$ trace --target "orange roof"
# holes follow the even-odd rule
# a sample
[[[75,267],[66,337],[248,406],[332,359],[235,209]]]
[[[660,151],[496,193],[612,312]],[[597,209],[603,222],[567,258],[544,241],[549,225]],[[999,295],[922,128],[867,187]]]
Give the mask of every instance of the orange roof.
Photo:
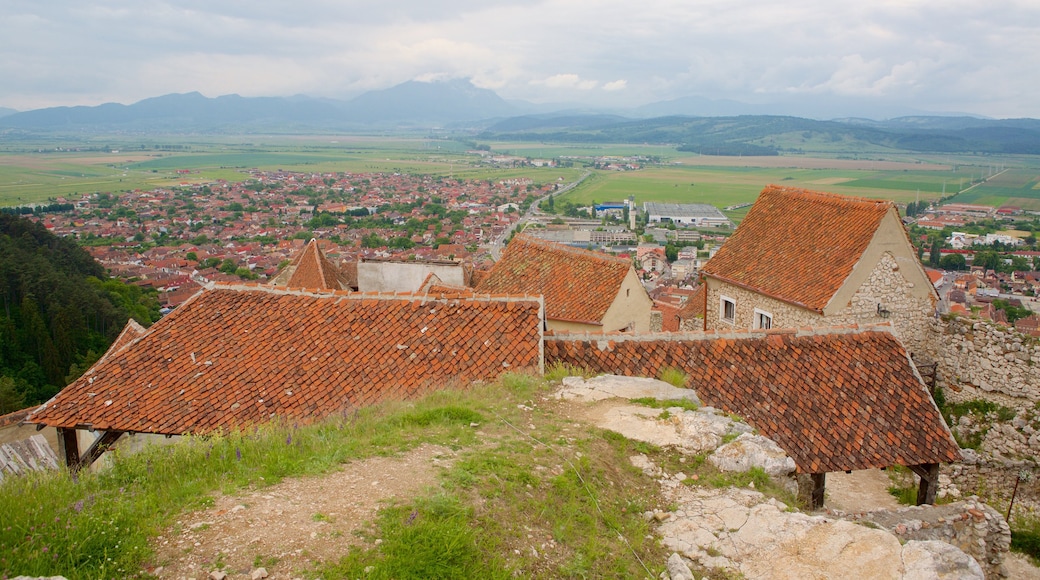
[[[632,266],[630,262],[600,253],[574,248],[521,235],[516,237],[509,243],[501,259],[475,289],[479,293],[498,293],[516,295],[543,295],[546,307],[546,318],[588,324],[601,324],[603,318],[619,292],[621,285]]]
[[[320,248],[316,239],[312,239],[301,254],[296,257],[285,269],[284,276],[280,274],[273,280],[271,284],[293,288],[321,289],[330,290],[341,290],[350,289],[350,285],[345,274],[333,265],[326,257]]]
[[[786,451],[802,473],[820,473],[881,467],[959,461],[959,448],[899,341],[888,329],[847,327],[802,331],[787,330],[763,332],[696,333],[681,335],[683,339],[664,339],[659,335],[602,335],[593,340],[558,333],[545,339],[546,362],[559,361],[596,371],[630,375],[657,376],[664,367],[677,367],[688,373],[688,384],[705,404],[739,415]]]
[[[470,299],[441,300],[415,296],[298,291],[255,285],[219,285],[205,290],[148,329],[145,334],[120,351],[110,353],[31,416],[28,421],[57,427],[91,426],[96,429],[167,434],[200,433],[245,426],[277,418],[305,422],[388,399],[404,399],[452,382],[494,378],[504,370],[540,366],[542,307],[540,299],[481,296]]]
[[[126,348],[131,343],[145,334],[148,330],[131,318],[130,318],[114,342],[110,345],[108,350],[102,356],[98,362],[103,361],[111,355],[119,352]]]
[[[872,239],[883,218],[893,205],[891,201],[876,200],[770,185],[765,188],[734,234],[702,269],[704,274],[820,313],[848,277]]]
[[[930,281],[933,285],[943,279],[944,275],[942,271],[937,270],[929,268],[925,268],[925,271]]]

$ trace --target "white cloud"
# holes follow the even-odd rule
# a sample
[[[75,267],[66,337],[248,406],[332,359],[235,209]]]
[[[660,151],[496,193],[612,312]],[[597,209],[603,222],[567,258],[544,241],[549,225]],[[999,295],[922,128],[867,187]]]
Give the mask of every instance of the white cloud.
[[[90,2],[7,0],[0,5],[0,105],[24,109],[61,104],[93,104],[106,101],[126,102],[167,92],[294,94],[343,97],[417,78],[469,78],[507,98],[633,105],[690,95],[760,101],[789,94],[883,99],[924,109],[969,111],[996,116],[1040,116],[1040,34],[1040,4],[1026,0],[928,2],[924,0],[882,0],[866,3],[838,3],[821,0],[748,0],[739,3],[722,0],[646,0],[637,7],[621,0],[384,0],[378,3],[334,0],[299,0],[290,6],[270,0],[215,2],[211,0],[94,0]]]
[[[563,89],[569,89],[590,90],[596,88],[599,82],[592,80],[584,80],[578,75],[570,73],[557,74],[544,79],[532,81],[533,84],[539,84],[550,88]]]

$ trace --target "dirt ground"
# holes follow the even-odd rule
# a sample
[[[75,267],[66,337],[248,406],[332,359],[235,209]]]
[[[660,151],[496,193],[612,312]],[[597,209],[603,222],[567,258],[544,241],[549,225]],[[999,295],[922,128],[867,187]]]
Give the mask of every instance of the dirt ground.
[[[393,498],[409,499],[438,484],[439,469],[450,466],[454,456],[450,449],[432,445],[423,445],[399,457],[377,457],[345,464],[341,470],[324,476],[288,479],[276,485],[234,496],[217,496],[212,508],[185,514],[171,530],[155,539],[156,559],[147,570],[160,578],[205,580],[211,571],[222,569],[229,579],[248,578],[255,569],[263,567],[272,579],[295,578],[319,561],[337,559],[346,553],[346,545],[357,542],[356,533],[375,518],[378,509]]]
[[[271,579],[296,579],[320,561],[333,561],[345,554],[347,545],[358,542],[356,534],[373,521],[379,508],[394,499],[407,500],[438,486],[440,470],[451,466],[455,453],[441,446],[423,445],[399,457],[379,457],[345,464],[340,470],[324,476],[290,479],[275,485],[234,496],[217,496],[211,508],[183,515],[172,528],[155,540],[156,559],[147,571],[163,579],[208,579],[210,571],[223,570],[229,579],[250,578],[250,573],[263,566]],[[889,476],[878,469],[827,475],[826,507],[849,512],[901,508],[887,491]],[[614,406],[625,402],[616,399],[591,405],[555,400],[557,412],[577,421],[594,423]],[[1008,554],[1006,561],[1011,578],[1040,580],[1040,570],[1018,554]]]

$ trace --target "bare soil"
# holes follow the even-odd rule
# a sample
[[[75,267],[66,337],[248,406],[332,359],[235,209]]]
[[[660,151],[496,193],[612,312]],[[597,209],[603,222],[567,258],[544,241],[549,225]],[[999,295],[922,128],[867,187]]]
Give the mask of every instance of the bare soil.
[[[377,457],[345,464],[341,470],[322,476],[288,479],[275,485],[233,496],[216,496],[212,507],[184,515],[173,528],[155,539],[156,558],[148,571],[160,578],[179,579],[205,579],[212,571],[223,570],[229,579],[246,578],[257,568],[264,567],[271,578],[296,578],[319,561],[334,561],[345,554],[349,545],[358,543],[358,536],[375,517],[379,508],[394,499],[407,500],[438,486],[438,471],[451,465],[455,453],[447,448],[425,444],[398,457]]]

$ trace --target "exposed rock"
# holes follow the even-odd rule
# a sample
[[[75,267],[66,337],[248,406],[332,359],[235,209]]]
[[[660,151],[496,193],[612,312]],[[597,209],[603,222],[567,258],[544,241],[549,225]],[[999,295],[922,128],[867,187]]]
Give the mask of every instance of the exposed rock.
[[[224,572],[219,570],[215,570],[210,572],[208,576],[209,580],[224,580],[227,578],[227,574]]]
[[[668,576],[670,580],[696,580],[696,578],[682,557],[677,553],[672,553],[668,559],[666,565]]]
[[[631,399],[648,397],[660,400],[670,400],[687,399],[699,405],[700,403],[695,391],[691,389],[678,388],[659,380],[647,378],[602,375],[586,380],[581,377],[565,377],[562,381],[562,388],[556,393],[558,398],[579,400],[589,402],[613,398]]]
[[[745,472],[754,467],[760,467],[768,474],[773,477],[789,475],[795,471],[796,467],[794,460],[788,456],[774,441],[766,437],[744,433],[731,442],[720,447],[708,457],[709,461],[719,469],[725,471]]]
[[[905,570],[903,580],[965,580],[984,579],[985,575],[977,561],[959,549],[947,543],[936,540],[926,541],[910,541],[905,544],[902,551],[902,560]]]
[[[671,489],[672,498],[680,504],[675,515],[657,528],[664,545],[679,554],[709,568],[720,568],[741,574],[748,579],[858,578],[900,579],[946,578],[983,579],[982,570],[972,558],[954,546],[941,542],[911,542],[904,547],[897,536],[887,530],[858,524],[850,521],[788,511],[784,504],[753,491],[741,489],[712,490],[697,488]]]
[[[250,575],[251,580],[261,580],[268,577],[268,573],[266,569],[261,567],[252,571]]]

